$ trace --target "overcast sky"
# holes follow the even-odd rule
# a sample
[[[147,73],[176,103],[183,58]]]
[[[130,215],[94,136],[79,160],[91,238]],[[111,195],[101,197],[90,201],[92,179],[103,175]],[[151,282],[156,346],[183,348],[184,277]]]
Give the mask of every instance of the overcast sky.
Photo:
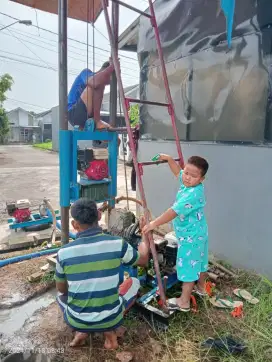
[[[37,112],[42,112],[58,104],[58,36],[32,26],[27,26],[20,24],[16,24],[0,32],[0,74],[9,73],[14,79],[12,91],[8,93],[8,99],[5,103],[5,108],[9,110],[19,107]],[[7,16],[8,15],[22,20],[31,20],[33,24],[54,32],[58,31],[58,16],[43,12],[13,2],[9,0],[0,0],[0,12],[7,15],[0,14],[0,28],[10,24],[15,21]],[[69,39],[68,46],[69,53],[68,62],[68,86],[70,87],[77,74],[83,69],[87,67],[87,46]],[[135,54],[128,52],[122,52],[120,57],[124,86],[138,84],[139,70]],[[87,43],[87,24],[73,19],[68,19],[68,37]],[[95,46],[106,50],[110,50],[103,13],[101,14],[95,25]],[[120,33],[137,18],[138,14],[121,7],[120,12]],[[95,49],[95,70],[105,61],[109,59],[109,52]],[[147,0],[127,0],[128,3],[142,10],[147,9]],[[93,48],[89,46],[89,68],[93,69]],[[89,24],[89,44],[93,46],[93,27]]]

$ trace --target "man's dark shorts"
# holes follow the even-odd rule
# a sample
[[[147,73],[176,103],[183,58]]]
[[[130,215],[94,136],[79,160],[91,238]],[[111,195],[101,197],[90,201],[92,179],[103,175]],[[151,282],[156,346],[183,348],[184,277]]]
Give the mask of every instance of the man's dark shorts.
[[[84,129],[85,125],[87,119],[91,118],[93,116],[87,114],[87,110],[86,106],[82,100],[80,97],[76,104],[74,104],[72,108],[68,111],[68,117],[69,123],[73,126],[78,126],[82,129]]]

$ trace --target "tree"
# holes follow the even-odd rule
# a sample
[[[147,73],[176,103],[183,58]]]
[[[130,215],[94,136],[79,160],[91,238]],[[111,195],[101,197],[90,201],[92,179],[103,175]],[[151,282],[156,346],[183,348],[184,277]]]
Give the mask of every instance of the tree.
[[[3,106],[3,104],[6,99],[6,92],[11,89],[11,87],[13,83],[13,79],[9,74],[5,74],[0,77],[0,143],[3,143],[9,131],[9,123],[8,119],[7,114]]]
[[[129,111],[129,115],[131,123],[131,126],[134,127],[139,123],[140,116],[139,115],[139,105],[137,104],[133,104],[135,105],[131,105]]]

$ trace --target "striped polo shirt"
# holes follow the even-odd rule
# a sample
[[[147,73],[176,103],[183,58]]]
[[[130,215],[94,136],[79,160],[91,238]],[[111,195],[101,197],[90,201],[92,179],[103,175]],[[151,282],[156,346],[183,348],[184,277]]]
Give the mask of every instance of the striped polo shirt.
[[[137,261],[139,257],[139,252],[121,238],[112,236],[102,233],[102,229],[98,227],[96,228],[91,228],[77,234],[77,238],[72,242],[62,247],[57,254],[57,258],[55,280],[60,282],[67,281],[68,285],[68,302],[64,314],[66,322],[73,328],[77,330],[91,331],[105,331],[115,328],[122,323],[124,307],[122,297],[118,295],[120,264],[129,265],[134,265]]]

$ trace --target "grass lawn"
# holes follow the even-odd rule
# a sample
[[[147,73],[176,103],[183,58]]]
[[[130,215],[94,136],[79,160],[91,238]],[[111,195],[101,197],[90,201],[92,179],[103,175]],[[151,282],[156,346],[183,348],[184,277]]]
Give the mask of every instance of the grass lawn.
[[[33,147],[46,150],[52,150],[52,141],[49,142],[39,143],[33,145]]]

